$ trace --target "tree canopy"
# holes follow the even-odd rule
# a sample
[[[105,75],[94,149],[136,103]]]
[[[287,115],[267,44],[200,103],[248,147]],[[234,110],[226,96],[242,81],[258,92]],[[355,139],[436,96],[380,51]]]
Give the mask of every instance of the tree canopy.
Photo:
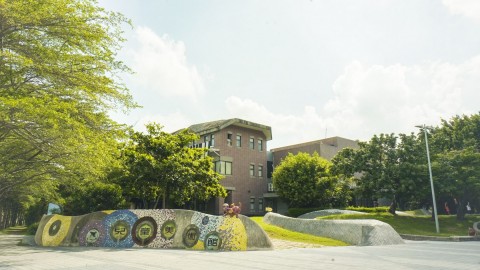
[[[327,160],[321,157],[316,152],[312,155],[305,153],[299,153],[296,155],[289,153],[275,169],[272,176],[274,187],[278,195],[287,201],[291,207],[334,206],[345,205],[346,203],[348,186],[338,178],[333,177],[330,172],[331,163]]]
[[[213,159],[205,154],[208,149],[188,147],[192,142],[198,139],[197,135],[186,130],[173,134],[163,132],[160,125],[153,123],[147,125],[147,133],[133,132],[122,152],[125,164],[125,169],[118,179],[126,194],[130,199],[137,198],[142,199],[144,208],[157,208],[161,198],[163,209],[171,198],[177,205],[183,205],[189,201],[197,199],[203,201],[215,196],[226,197],[226,192],[219,182],[221,175],[213,171]]]
[[[333,173],[351,176],[357,171],[356,188],[357,196],[371,200],[379,198],[390,198],[393,202],[394,209],[398,202],[402,209],[420,207],[432,204],[428,171],[424,131],[420,130],[418,134],[404,135],[386,134],[374,135],[370,141],[359,143],[360,148],[356,150],[350,149],[345,149],[339,152],[333,160]],[[469,116],[456,116],[449,120],[443,120],[441,125],[427,130],[429,141],[430,154],[432,162],[432,171],[437,201],[435,202],[443,214],[443,203],[450,204],[459,219],[463,218],[466,203],[469,202],[476,207],[480,207],[480,170],[478,170],[480,163],[480,113]]]
[[[129,22],[122,15],[105,11],[92,0],[20,0],[10,1],[0,0],[0,202],[9,193],[19,192],[28,185],[52,181],[94,178],[104,174],[107,167],[114,161],[116,149],[117,139],[124,134],[123,127],[110,119],[107,113],[112,109],[128,109],[135,106],[126,88],[117,77],[118,73],[129,72],[129,68],[115,58],[122,40],[121,25]]]

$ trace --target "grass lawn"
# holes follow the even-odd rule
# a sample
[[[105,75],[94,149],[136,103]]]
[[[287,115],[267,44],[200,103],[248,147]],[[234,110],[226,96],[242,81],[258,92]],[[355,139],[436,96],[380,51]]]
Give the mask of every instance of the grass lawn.
[[[348,244],[338,240],[327,238],[315,236],[309,234],[305,234],[284,229],[277,226],[272,225],[268,224],[263,221],[263,215],[258,217],[249,217],[254,221],[261,226],[268,235],[271,238],[290,241],[322,245],[327,246],[347,246]]]
[[[3,230],[0,230],[0,234],[11,234],[22,235],[26,234],[27,228],[26,226],[17,226],[13,227],[10,227]]]
[[[438,219],[440,230],[439,234],[436,233],[435,221],[429,216],[394,216],[388,213],[371,213],[364,215],[334,215],[316,218],[319,219],[375,219],[390,224],[398,233],[403,234],[423,235],[434,236],[468,236],[468,228],[472,226],[474,222],[480,221],[480,215],[466,215],[465,221],[457,221],[455,215],[439,215]]]

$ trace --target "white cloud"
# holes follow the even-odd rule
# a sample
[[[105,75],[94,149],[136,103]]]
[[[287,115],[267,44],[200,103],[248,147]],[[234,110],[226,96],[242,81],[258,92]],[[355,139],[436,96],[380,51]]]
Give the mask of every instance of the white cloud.
[[[133,81],[141,86],[162,96],[167,97],[177,96],[190,98],[194,100],[200,94],[204,92],[204,80],[195,66],[191,64],[187,61],[185,44],[181,41],[175,41],[167,35],[159,36],[150,29],[146,27],[138,27],[135,32],[135,39],[139,42],[139,47],[131,52],[133,59],[132,67],[136,73]]]
[[[142,116],[139,120],[134,123],[134,129],[142,132],[146,132],[145,124],[156,122],[160,124],[164,127],[162,131],[169,132],[174,132],[189,126],[190,125],[190,121],[186,116],[179,112],[175,112],[170,114],[165,115],[157,114],[147,114]]]
[[[480,1],[476,0],[443,0],[443,3],[448,9],[451,13],[459,15],[462,15],[475,21],[479,23],[480,23]]]
[[[334,97],[328,101],[322,110],[318,112],[314,106],[305,106],[303,112],[299,115],[288,115],[271,112],[265,107],[251,100],[232,96],[225,101],[225,106],[231,117],[238,117],[255,122],[272,126],[274,138],[269,147],[276,147],[313,140],[334,136],[340,136],[353,139],[368,140],[375,134],[386,133],[405,133],[416,132],[415,124],[439,125],[441,119],[449,119],[455,115],[479,113],[480,92],[477,88],[480,84],[480,55],[460,64],[454,64],[442,62],[429,63],[422,65],[407,66],[398,64],[389,66],[365,66],[358,62],[353,62],[346,67],[342,75],[337,78],[333,85]]]
[[[281,147],[290,144],[299,143],[324,138],[325,134],[326,121],[320,117],[315,108],[311,106],[305,106],[302,115],[294,115],[276,114],[270,111],[265,107],[249,99],[242,99],[238,97],[232,96],[225,100],[225,106],[230,117],[235,117],[270,126],[272,127],[273,139],[269,144],[269,148]]]

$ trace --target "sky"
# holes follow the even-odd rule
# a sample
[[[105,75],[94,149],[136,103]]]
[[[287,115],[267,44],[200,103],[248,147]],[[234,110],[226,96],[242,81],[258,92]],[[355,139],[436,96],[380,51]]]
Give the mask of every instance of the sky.
[[[474,0],[234,0],[142,0],[116,1],[100,0],[99,5],[110,11],[120,12],[132,21],[133,26],[123,25],[127,39],[117,57],[133,69],[134,74],[121,74],[122,79],[141,108],[126,113],[120,112],[112,113],[113,120],[133,126],[136,130],[145,131],[145,123],[158,122],[168,133],[199,123],[224,119],[239,118],[272,127],[273,139],[267,143],[269,149],[336,136],[355,140],[366,141],[381,133],[404,133],[419,132],[415,125],[440,125],[442,119],[448,120],[454,116],[480,113],[480,1]]]

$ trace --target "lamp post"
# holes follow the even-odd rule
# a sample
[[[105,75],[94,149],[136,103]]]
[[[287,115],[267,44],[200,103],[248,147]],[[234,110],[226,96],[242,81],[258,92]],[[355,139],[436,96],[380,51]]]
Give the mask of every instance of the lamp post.
[[[436,232],[438,233],[440,232],[439,227],[437,211],[435,195],[433,182],[431,165],[430,158],[428,142],[427,129],[426,125],[425,124],[421,126],[415,126],[417,127],[424,131],[426,147],[427,156],[429,172],[430,182],[432,195],[434,215],[436,227]]]

